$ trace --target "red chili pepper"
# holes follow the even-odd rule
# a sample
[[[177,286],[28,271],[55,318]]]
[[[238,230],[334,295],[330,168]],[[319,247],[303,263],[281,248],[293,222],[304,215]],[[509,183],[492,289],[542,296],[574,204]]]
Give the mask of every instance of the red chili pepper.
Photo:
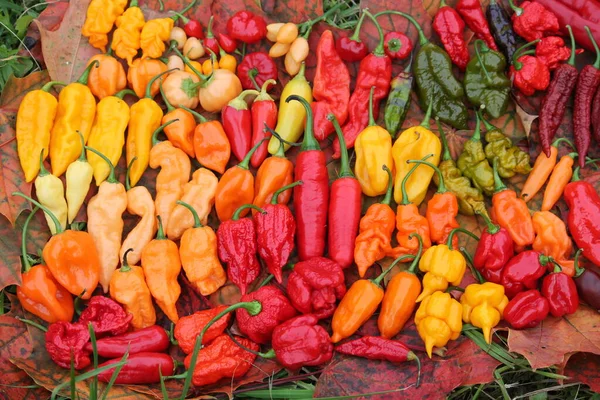
[[[539,43],[537,44],[535,54],[540,60],[546,64],[551,71],[556,69],[562,62],[568,60],[571,55],[571,50],[566,46],[563,38],[556,36],[549,36],[541,39]]]
[[[362,188],[350,168],[345,140],[338,122],[333,114],[329,114],[327,118],[333,123],[341,149],[341,163],[338,178],[333,183],[331,187],[328,215],[328,256],[344,269],[352,265],[354,261],[354,251],[362,207]]]
[[[505,288],[505,293],[509,298],[513,298],[519,293],[529,289],[536,289],[538,281],[545,273],[547,264],[550,262],[550,258],[536,251],[530,250],[526,250],[511,258],[504,267],[502,273],[502,284]]]
[[[516,33],[528,41],[532,41],[550,35],[556,34],[560,29],[557,17],[553,12],[549,10],[540,3],[536,1],[524,1],[520,7],[515,6],[513,0],[509,0],[509,4],[515,13],[512,17],[513,27]]]
[[[554,78],[550,84],[542,102],[539,114],[539,136],[542,148],[547,157],[550,158],[551,154],[551,144],[556,133],[563,119],[566,108],[576,84],[579,72],[575,66],[575,42],[571,28],[572,27],[568,27],[569,33],[571,37],[571,49],[569,61],[558,66],[554,74]]]
[[[250,11],[242,10],[244,11],[239,11],[230,18],[227,22],[227,29],[232,38],[236,39],[248,44],[256,43],[266,37],[267,32],[266,23],[263,17],[256,15]]]
[[[441,0],[440,7],[433,20],[433,29],[440,38],[446,51],[454,64],[458,66],[461,71],[465,70],[470,58],[467,46],[463,36],[465,24],[458,12],[454,9],[446,4],[445,0]]]
[[[214,18],[211,14],[207,28],[207,32],[205,37],[203,40],[203,45],[207,52],[211,51],[215,54],[219,54],[220,52],[219,44],[213,33],[212,29]]]
[[[340,300],[346,292],[345,280],[343,271],[338,264],[324,257],[317,257],[296,263],[293,271],[288,278],[287,293],[292,303],[297,310],[305,314],[312,314],[321,319],[327,318],[333,315],[336,305],[336,300]]]
[[[300,152],[296,158],[295,171],[295,179],[300,180],[304,183],[294,189],[294,209],[296,214],[297,230],[297,242],[298,256],[301,261],[316,257],[322,256],[325,250],[325,241],[327,218],[327,213],[329,202],[329,180],[325,155],[313,134],[313,117],[310,105],[303,97],[292,95],[287,98],[285,102],[298,101],[304,106],[306,113],[306,127]]]
[[[198,39],[203,39],[204,37],[203,28],[202,24],[198,21],[194,19],[190,19],[179,13],[174,11],[170,11],[179,17],[184,24],[183,29],[187,36],[188,37],[194,37]]]
[[[229,140],[233,155],[239,160],[243,160],[251,148],[252,136],[252,116],[245,98],[250,95],[257,95],[260,93],[255,90],[249,89],[241,92],[237,97],[233,99],[222,109],[221,114],[222,122],[224,130]]]
[[[379,104],[387,95],[390,89],[391,73],[391,59],[385,54],[383,41],[384,39],[383,31],[372,14],[365,10],[364,13],[374,21],[379,33],[379,43],[372,53],[366,56],[360,63],[356,83],[355,89],[350,98],[348,108],[348,120],[342,128],[347,148],[352,148],[357,137],[367,126],[369,121],[369,113],[365,111],[365,106],[368,102],[372,86],[375,87],[373,94],[373,115],[376,120],[379,113]],[[337,159],[341,156],[339,139],[335,138],[333,144],[334,153],[333,158]]]
[[[574,265],[575,271],[574,282],[575,282],[580,299],[596,310],[600,310],[600,270],[595,266],[591,266],[584,268],[580,268],[579,263],[579,257],[582,252],[580,248],[575,255]]]
[[[596,94],[593,100],[592,107],[591,115],[592,131],[594,137],[596,141],[600,143],[600,87],[596,90]]]
[[[578,78],[576,87],[573,114],[573,127],[575,143],[579,157],[579,165],[582,169],[585,165],[587,152],[588,152],[591,140],[591,133],[590,129],[591,121],[591,108],[593,99],[596,92],[600,86],[600,50],[588,27],[585,28],[596,50],[596,59],[594,64],[585,66],[581,71]]]
[[[168,354],[152,352],[143,352],[130,355],[120,370],[114,383],[117,384],[147,384],[160,382],[162,376],[169,376],[173,374],[175,369],[175,364],[172,358]],[[115,369],[114,367],[102,372],[98,376],[98,380],[102,382],[109,382]],[[121,359],[119,358],[107,361],[99,365],[98,368],[118,363]]]
[[[560,266],[556,264],[554,271],[548,275],[543,279],[541,292],[544,297],[548,300],[550,312],[553,316],[559,318],[566,315],[575,313],[579,305],[579,298],[576,285],[573,278],[562,272]]]
[[[312,93],[315,100],[311,105],[314,117],[314,131],[316,139],[321,141],[327,138],[334,130],[332,123],[327,118],[327,114],[334,113],[339,123],[343,124],[346,120],[348,116],[348,106],[350,95],[350,75],[347,67],[340,57],[335,48],[333,35],[330,30],[326,30],[321,36],[316,50],[317,64]]]
[[[487,227],[483,230],[474,255],[473,266],[481,272],[485,270],[500,271],[509,261],[514,255],[514,241],[507,230],[497,225],[493,224],[487,215],[483,214],[478,214],[485,220]]]
[[[514,53],[512,63],[509,70],[509,76],[519,90],[524,94],[530,96],[534,94],[536,90],[546,90],[550,82],[550,72],[547,66],[539,58],[528,55],[529,52],[523,52],[524,49],[538,43],[537,40],[526,44],[520,48]]]
[[[192,353],[198,336],[210,321],[227,308],[224,304],[210,309],[206,309],[181,318],[175,325],[174,334],[179,346],[184,353],[188,354]],[[212,323],[205,332],[202,339],[202,344],[207,344],[222,334],[228,326],[231,319],[231,314],[227,313],[219,319]]]
[[[241,82],[244,89],[253,89],[260,90],[268,80],[276,80],[278,77],[278,72],[277,67],[273,59],[266,52],[253,52],[246,55],[238,66],[237,69],[237,74]]]
[[[217,231],[218,247],[218,254],[221,261],[227,263],[228,267],[227,272],[229,280],[238,286],[243,296],[246,292],[248,285],[254,281],[260,273],[260,264],[257,257],[257,244],[256,233],[253,221],[249,218],[244,218],[240,219],[241,212],[248,208],[254,208],[261,212],[265,211],[251,204],[247,204],[240,207],[236,210],[231,220],[223,221],[219,226]]]
[[[387,32],[384,37],[384,45],[385,53],[392,59],[404,59],[408,57],[411,53],[413,48],[413,44],[408,36],[401,32]]]
[[[364,17],[366,16],[364,10],[358,22],[352,35],[348,37],[344,36],[338,37],[335,44],[338,53],[341,59],[347,62],[353,62],[360,61],[366,57],[369,51],[367,45],[360,40],[360,30],[364,21]]]
[[[504,310],[503,317],[514,329],[521,329],[532,328],[538,325],[547,317],[549,310],[548,300],[542,296],[538,290],[529,290],[518,294],[509,302]]]
[[[122,357],[125,353],[134,354],[144,352],[165,352],[168,348],[170,344],[169,338],[165,330],[161,326],[153,325],[133,332],[129,332],[118,336],[108,337],[97,340],[96,345],[97,352],[100,357],[107,358],[113,358]],[[92,343],[88,343],[84,346],[84,350],[91,353],[93,349]]]
[[[59,321],[49,325],[48,330],[45,334],[45,348],[54,363],[63,368],[70,368],[72,359],[75,370],[83,369],[90,365],[91,361],[88,353],[84,351],[84,347],[90,339],[89,328],[80,322],[74,323]]]
[[[493,38],[487,21],[484,14],[479,0],[459,0],[456,6],[456,9],[459,13],[471,31],[475,33],[476,37],[484,41],[488,47],[498,52],[498,48]]]
[[[296,228],[296,223],[293,215],[289,208],[284,204],[278,204],[278,198],[280,193],[303,183],[301,181],[297,181],[289,185],[283,187],[275,192],[272,197],[271,203],[263,207],[265,214],[260,213],[256,213],[254,220],[257,232],[257,236],[258,252],[261,258],[265,263],[269,272],[274,275],[275,279],[280,283],[282,282],[282,268],[287,262],[294,247],[294,240]]]
[[[269,85],[277,83],[272,78],[263,83],[260,93],[255,99],[251,107],[252,125],[252,140],[251,145],[255,146],[262,140],[271,136],[270,130],[265,129],[265,125],[270,129],[274,129],[277,123],[278,111],[276,103],[268,93],[267,89]],[[251,164],[254,168],[258,168],[264,161],[268,154],[268,141],[264,141],[255,151],[252,155],[250,160]]]
[[[80,315],[79,321],[86,326],[91,322],[96,336],[100,337],[106,334],[115,335],[119,335],[126,332],[133,317],[133,315],[126,313],[121,305],[108,297],[100,296],[93,296],[90,300],[86,309]]]
[[[232,38],[228,35],[221,33],[217,33],[218,42],[221,47],[225,52],[230,53],[234,52],[237,48],[238,44],[236,40]]]

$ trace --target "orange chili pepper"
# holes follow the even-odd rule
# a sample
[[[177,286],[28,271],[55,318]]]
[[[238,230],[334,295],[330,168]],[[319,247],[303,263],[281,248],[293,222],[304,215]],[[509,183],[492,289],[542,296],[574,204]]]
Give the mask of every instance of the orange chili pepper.
[[[158,230],[156,238],[143,248],[141,259],[145,277],[151,293],[157,304],[165,314],[172,322],[177,323],[179,317],[176,307],[176,303],[181,293],[181,288],[177,280],[181,269],[181,263],[178,249],[175,243],[165,237],[161,217],[157,215],[158,223]]]
[[[176,108],[172,106],[165,95],[161,84],[160,90],[163,100],[167,107],[167,114],[164,115],[161,122],[164,126],[164,131],[168,139],[172,144],[174,146],[182,150],[191,157],[195,157],[194,144],[193,142],[196,123],[194,116],[189,112],[181,108]],[[172,121],[177,121],[173,124],[167,126],[166,123]]]
[[[254,177],[248,169],[251,156],[267,138],[264,138],[251,149],[240,163],[228,169],[222,176],[217,186],[215,204],[218,218],[222,222],[231,219],[236,210],[243,205],[251,203],[254,198]],[[248,212],[247,208],[240,213],[240,218],[244,217]]]
[[[362,279],[370,266],[382,259],[392,250],[391,245],[391,237],[395,228],[395,214],[390,205],[393,189],[393,176],[391,171],[385,164],[382,169],[386,171],[388,175],[388,187],[384,198],[381,203],[372,204],[367,210],[365,214],[360,221],[359,228],[359,233],[355,241],[354,260],[358,268],[359,274]]]
[[[574,163],[574,159],[577,155],[577,153],[570,153],[563,156],[554,168],[547,184],[543,199],[541,210],[544,211],[549,211],[563,195],[564,189],[571,179],[573,174],[572,168]]]
[[[541,152],[537,158],[531,171],[521,191],[521,197],[527,202],[531,200],[539,191],[547,180],[556,165],[558,153],[558,145],[562,142],[570,143],[566,138],[559,138],[553,142],[550,148],[550,157],[546,156],[545,152]]]
[[[561,266],[562,272],[570,276],[574,275],[575,270],[573,261],[568,259],[571,255],[573,248],[573,243],[567,232],[565,223],[562,219],[549,211],[540,211],[534,213],[532,218],[533,226],[537,235],[532,245],[534,250],[551,257]],[[553,263],[547,263],[548,270],[551,274],[554,269]]]
[[[497,167],[497,159],[493,161],[494,172],[495,192],[492,198],[492,203],[493,215],[497,223],[508,231],[515,244],[522,247],[527,246],[532,244],[535,238],[535,233],[530,213],[528,208],[525,202],[522,198],[518,198],[515,191],[509,190],[502,182],[498,174]]]
[[[111,55],[111,49],[108,53],[96,55],[89,59],[88,65],[96,61],[100,62],[97,68],[93,68],[90,72],[87,84],[93,94],[101,100],[105,97],[114,95],[127,87],[127,77],[124,69],[121,63]]]
[[[215,233],[211,227],[202,225],[199,217],[194,208],[190,205],[178,200],[178,204],[187,208],[192,215],[194,220],[194,224],[192,228],[185,231],[180,242],[180,256],[183,268],[189,281],[192,283],[203,296],[207,296],[217,291],[220,287],[224,285],[227,279],[225,272],[219,260],[217,252],[217,238]]]
[[[160,60],[147,58],[145,59],[137,59],[133,61],[127,73],[127,79],[129,87],[134,90],[136,94],[139,98],[143,98],[145,96],[146,88],[151,79],[163,72],[167,71],[167,65]],[[150,89],[150,93],[153,98],[159,91],[160,83],[157,79],[152,85]]]
[[[187,183],[190,176],[191,168],[190,160],[186,153],[175,147],[168,141],[159,142],[157,137],[164,127],[176,122],[178,120],[171,120],[154,131],[152,138],[152,148],[150,152],[149,165],[152,169],[161,168],[156,179],[156,195],[155,200],[156,214],[161,216],[164,226],[168,227],[168,223],[172,212],[177,202],[183,194],[183,186]]]

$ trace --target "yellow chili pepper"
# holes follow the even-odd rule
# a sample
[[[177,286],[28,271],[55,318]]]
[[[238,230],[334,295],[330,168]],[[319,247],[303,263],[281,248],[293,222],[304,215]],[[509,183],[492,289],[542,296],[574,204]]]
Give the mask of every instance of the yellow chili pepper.
[[[433,347],[442,347],[446,345],[449,340],[456,340],[460,335],[462,328],[462,305],[447,293],[436,291],[424,299],[417,311],[414,318],[418,333],[424,342],[428,356],[431,358]]]
[[[39,174],[35,181],[36,194],[39,202],[55,216],[60,223],[63,231],[66,227],[68,210],[67,203],[65,199],[64,187],[62,181],[57,177],[49,173],[43,165],[43,149],[39,155]],[[45,218],[52,234],[53,235],[57,233],[57,228],[51,216],[44,211]]]
[[[491,344],[491,330],[499,323],[503,316],[504,309],[508,303],[508,299],[505,295],[504,286],[490,282],[486,282],[481,284],[474,284],[468,285],[460,299],[462,306],[462,317],[464,322],[471,324],[482,329],[486,342]]]
[[[66,173],[66,197],[68,208],[68,222],[72,223],[79,211],[89,190],[93,175],[93,168],[87,161],[84,141],[82,136],[78,131],[81,142],[82,148],[80,157],[68,166]]]
[[[90,44],[94,47],[101,50],[103,53],[106,52],[106,46],[108,42],[108,35],[112,29],[114,24],[118,17],[122,15],[127,4],[127,0],[92,0],[89,5],[87,10],[86,19],[81,30],[83,36],[88,38]]]
[[[234,73],[236,73],[237,63],[237,61],[234,56],[231,55],[226,53],[222,53],[220,58],[219,63],[220,68],[229,70]]]
[[[123,59],[127,60],[128,65],[131,66],[134,58],[137,54],[140,47],[140,41],[141,31],[145,24],[145,19],[141,10],[138,6],[138,0],[132,0],[128,8],[122,15],[117,18],[116,23],[117,28],[113,34],[111,47],[117,56]]]

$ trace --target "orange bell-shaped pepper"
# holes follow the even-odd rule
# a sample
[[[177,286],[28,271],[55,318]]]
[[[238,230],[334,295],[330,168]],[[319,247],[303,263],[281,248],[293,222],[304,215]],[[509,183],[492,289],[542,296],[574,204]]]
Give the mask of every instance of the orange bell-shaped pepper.
[[[147,86],[151,80],[153,78],[166,71],[167,71],[167,65],[158,59],[135,59],[132,63],[127,72],[127,79],[129,87],[133,90],[139,98],[143,98],[145,94]],[[152,83],[150,90],[150,95],[153,97],[159,92],[160,82],[156,81]]]
[[[160,90],[163,100],[167,107],[168,112],[163,117],[161,123],[165,126],[164,131],[168,139],[174,147],[181,149],[188,155],[193,158],[195,155],[193,139],[196,126],[196,122],[193,114],[188,111],[181,108],[176,108],[172,106],[165,95],[161,84]],[[177,121],[170,125],[165,125],[166,123],[172,121]]]
[[[90,72],[87,84],[93,94],[101,100],[105,97],[114,95],[127,87],[127,79],[125,71],[121,63],[109,53],[92,56],[89,61],[88,65],[96,61],[100,62],[97,68],[93,68]]]

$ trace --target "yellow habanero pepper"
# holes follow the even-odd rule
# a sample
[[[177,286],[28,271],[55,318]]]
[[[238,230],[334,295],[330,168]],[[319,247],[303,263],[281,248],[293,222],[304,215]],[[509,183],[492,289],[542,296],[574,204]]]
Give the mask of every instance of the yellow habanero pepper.
[[[108,42],[108,35],[118,17],[122,15],[127,4],[127,0],[92,0],[89,5],[87,11],[86,19],[81,31],[83,36],[88,38],[90,44],[94,47],[101,50],[103,53],[106,52],[106,46]]]
[[[113,34],[111,46],[112,49],[118,57],[127,60],[128,65],[131,67],[134,58],[137,54],[140,47],[140,41],[141,31],[145,24],[145,18],[142,11],[138,6],[138,0],[132,0],[128,8],[122,15],[117,18],[116,23],[117,28]]]
[[[463,308],[462,313],[463,322],[471,324],[482,329],[486,342],[491,344],[491,330],[499,323],[503,316],[504,309],[508,303],[508,299],[505,293],[503,286],[492,282],[487,282],[480,284],[474,284],[468,285],[460,299]]]
[[[462,305],[447,293],[437,291],[424,299],[417,311],[414,318],[418,333],[424,342],[428,356],[431,358],[433,347],[442,347],[446,345],[449,340],[456,340],[460,335],[462,328]]]
[[[355,171],[356,177],[364,194],[371,197],[385,194],[388,187],[388,173],[381,167],[385,166],[393,166],[392,149],[392,139],[389,132],[376,124],[373,115],[372,99],[374,88],[372,86],[369,101],[369,125],[358,136],[355,142],[355,152],[356,156]]]
[[[40,172],[34,183],[36,190],[36,195],[40,203],[53,214],[60,223],[62,229],[66,228],[68,210],[67,203],[65,199],[64,187],[62,181],[57,177],[49,173],[45,168],[43,162],[43,149],[39,155],[39,168]],[[55,223],[50,215],[44,211],[45,218],[53,235],[58,231]]]
[[[287,83],[282,92],[280,99],[280,104],[278,116],[278,121],[275,130],[283,139],[289,142],[297,142],[304,130],[306,118],[306,112],[302,104],[296,101],[292,102],[287,102],[288,97],[292,95],[297,95],[305,99],[309,104],[312,103],[312,90],[308,82],[305,77],[305,65],[303,62],[299,72],[292,80]],[[280,147],[280,141],[274,136],[269,140],[268,150],[270,154],[276,154]],[[290,146],[284,143],[284,150],[287,151]]]
[[[77,131],[81,132],[86,142],[89,137],[96,113],[96,101],[91,91],[86,84],[91,68],[97,67],[99,63],[96,61],[88,66],[78,81],[71,83],[63,88],[59,95],[56,119],[51,132],[50,145],[50,155],[52,171],[55,176],[60,177],[66,170],[69,165],[78,158],[82,150]]]
[[[410,159],[420,159],[429,154],[434,154],[428,161],[438,167],[441,153],[441,144],[440,140],[430,129],[429,121],[431,114],[431,102],[423,121],[420,125],[412,127],[403,131],[393,145],[392,151],[396,172],[395,179],[394,198],[398,204],[402,201],[401,183],[412,167],[412,166],[406,162]],[[406,186],[408,197],[410,202],[418,206],[424,199],[435,170],[421,164],[417,169],[409,178]]]
[[[179,12],[168,18],[160,18],[147,21],[141,31],[140,40],[140,46],[143,53],[142,58],[160,58],[164,52],[166,47],[164,42],[169,40],[175,22],[197,2],[194,0]]]

